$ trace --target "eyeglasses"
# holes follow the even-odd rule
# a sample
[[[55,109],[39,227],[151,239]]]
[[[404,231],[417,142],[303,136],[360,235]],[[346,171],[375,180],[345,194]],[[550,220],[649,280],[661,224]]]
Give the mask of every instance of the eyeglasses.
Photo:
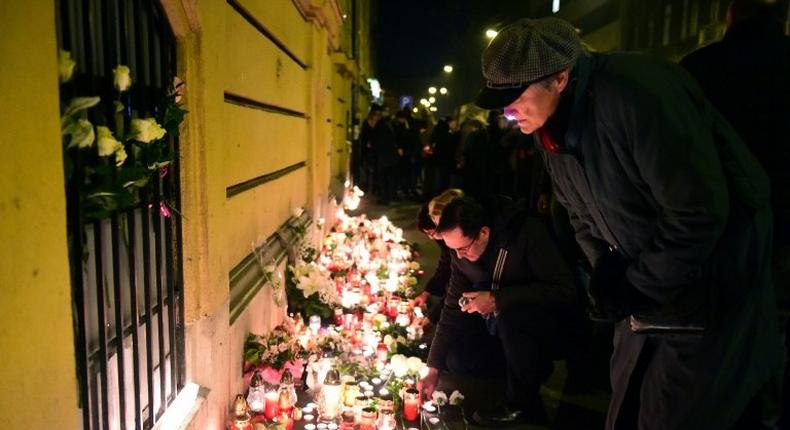
[[[467,253],[470,249],[476,242],[479,238],[479,232],[470,243],[462,247],[459,247],[455,249],[456,252],[461,253]]]

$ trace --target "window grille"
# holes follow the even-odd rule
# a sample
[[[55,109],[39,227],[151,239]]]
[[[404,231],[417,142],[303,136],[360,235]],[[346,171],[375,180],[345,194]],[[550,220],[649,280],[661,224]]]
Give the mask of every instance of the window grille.
[[[163,177],[155,177],[134,206],[116,211],[103,220],[89,219],[80,209],[78,187],[83,178],[75,173],[66,185],[70,261],[80,402],[84,429],[152,429],[185,383],[181,228],[179,216],[179,166],[176,159]],[[118,65],[128,65],[134,82],[129,91],[122,94],[123,120],[128,128],[131,118],[154,116],[161,98],[171,85],[176,72],[176,46],[174,37],[158,0],[58,0],[55,4],[59,48],[70,52],[77,63],[72,80],[61,87],[61,101],[77,96],[101,96],[102,100],[114,100],[119,96],[113,85],[113,69]],[[177,155],[178,138],[169,136],[170,149]],[[78,154],[72,161],[78,168],[81,161]],[[170,213],[159,208],[165,201]]]

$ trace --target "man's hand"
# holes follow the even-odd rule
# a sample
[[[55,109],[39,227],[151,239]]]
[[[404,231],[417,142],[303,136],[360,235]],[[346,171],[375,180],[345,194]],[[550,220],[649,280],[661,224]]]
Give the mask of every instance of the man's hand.
[[[491,291],[474,291],[472,292],[464,292],[462,297],[467,298],[467,303],[461,307],[464,312],[472,313],[477,312],[483,315],[494,313],[497,311],[495,298]]]
[[[413,303],[414,307],[420,307],[424,305],[430,295],[431,294],[427,291],[423,291],[421,294],[414,298]]]
[[[427,375],[419,381],[417,387],[422,396],[423,399],[430,399],[438,383],[439,377],[439,369],[430,367]]]

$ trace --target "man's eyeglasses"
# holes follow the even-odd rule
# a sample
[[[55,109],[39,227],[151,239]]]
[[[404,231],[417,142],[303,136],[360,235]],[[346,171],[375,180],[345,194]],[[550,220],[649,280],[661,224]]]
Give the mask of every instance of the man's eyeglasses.
[[[470,243],[462,247],[459,247],[455,249],[456,252],[463,253],[467,253],[476,242],[479,238],[479,231],[478,233]]]

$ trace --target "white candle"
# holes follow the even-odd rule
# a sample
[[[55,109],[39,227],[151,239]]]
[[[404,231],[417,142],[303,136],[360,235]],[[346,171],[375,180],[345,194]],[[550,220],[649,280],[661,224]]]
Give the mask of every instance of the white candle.
[[[311,423],[304,425],[305,430],[314,430],[316,429],[316,425]]]
[[[430,423],[433,424],[437,424],[440,420],[439,418],[435,417],[430,417],[429,420]]]
[[[372,380],[372,383],[375,385],[377,385],[381,383],[382,381],[380,378],[376,377],[375,376]]]
[[[314,418],[315,417],[311,414],[307,414],[302,416],[305,421],[312,421]],[[312,413],[312,410],[311,411]]]

